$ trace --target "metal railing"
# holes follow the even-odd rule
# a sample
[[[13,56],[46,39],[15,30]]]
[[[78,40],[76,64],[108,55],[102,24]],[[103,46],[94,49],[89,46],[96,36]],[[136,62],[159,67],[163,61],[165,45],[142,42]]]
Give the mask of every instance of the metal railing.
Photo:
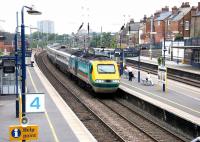
[[[184,41],[184,45],[187,46],[200,46],[200,37],[194,37],[196,38],[185,39]]]
[[[3,69],[0,69],[0,95],[7,95],[16,94],[16,82],[15,73],[9,74],[7,74],[3,73]]]

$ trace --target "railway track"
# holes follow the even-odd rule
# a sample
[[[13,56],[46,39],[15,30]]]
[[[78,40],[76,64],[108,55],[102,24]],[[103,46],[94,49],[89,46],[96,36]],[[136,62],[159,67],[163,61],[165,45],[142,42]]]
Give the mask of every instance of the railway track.
[[[167,73],[167,78],[172,80],[184,83],[192,86],[199,87],[200,87],[200,82],[199,80],[195,80],[190,78],[180,76],[169,73]],[[157,75],[157,70],[156,70],[146,67],[141,66],[140,68],[142,71],[149,72],[152,74]],[[132,68],[138,69],[138,66],[137,66],[132,63],[127,63],[128,65],[134,67]]]
[[[164,141],[162,142],[167,141],[189,141],[189,139],[183,136],[178,135],[169,129],[163,126],[158,122],[155,121],[155,117],[153,121],[152,118],[151,116],[145,116],[143,111],[142,113],[142,111],[138,109],[133,107],[133,105],[129,104],[128,106],[127,102],[121,99],[115,99],[115,101],[109,100],[98,100],[100,101],[116,113],[121,117],[126,120],[131,124],[129,125],[133,125],[139,129],[139,130],[147,135],[155,141],[157,142]],[[156,130],[157,131],[152,131],[152,130]]]
[[[76,86],[77,85],[73,86],[74,82],[69,82],[63,73],[53,67],[46,57],[46,53],[41,53],[37,58],[37,62],[40,67],[45,73],[47,77],[59,93],[67,103],[78,116],[95,137],[99,141],[163,141],[188,141],[183,138],[181,138],[176,135],[174,135],[165,129],[149,120],[135,113],[135,112],[118,101],[111,99],[99,99],[93,96],[93,95],[90,91],[89,95],[87,91],[85,94],[84,90]],[[98,125],[102,125],[103,123],[103,128]],[[85,108],[85,110],[81,109]]]
[[[115,133],[115,131],[110,127],[104,123],[101,118],[97,115],[88,107],[82,102],[82,100],[77,97],[77,91],[75,88],[71,88],[67,85],[70,85],[65,83],[64,82],[61,78],[63,77],[58,77],[56,73],[56,70],[58,73],[58,70],[53,69],[48,63],[47,65],[47,58],[45,53],[40,53],[36,59],[36,61],[38,65],[43,72],[45,72],[45,75],[48,79],[58,91],[61,96],[67,103],[69,105],[79,118],[84,124],[88,128],[98,141],[103,142],[111,141],[115,142],[125,142],[125,140]],[[93,120],[92,122],[90,121]],[[89,123],[88,121],[89,119]]]

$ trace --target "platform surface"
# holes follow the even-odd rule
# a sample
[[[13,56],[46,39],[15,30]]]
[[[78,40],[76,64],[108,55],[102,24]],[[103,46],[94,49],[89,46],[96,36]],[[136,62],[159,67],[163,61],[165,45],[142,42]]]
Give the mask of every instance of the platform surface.
[[[81,141],[86,142],[96,142],[96,140],[82,123],[62,99],[53,87],[43,75],[36,64],[34,68],[27,67],[27,76],[26,81],[27,93],[45,93],[45,112],[37,113],[27,113],[26,115],[29,120],[29,124],[34,124],[39,125],[39,139],[35,142],[77,142]],[[5,96],[0,96],[0,115],[1,113],[0,122],[1,125],[0,130],[0,141],[5,142],[9,141],[9,134],[8,130],[10,125],[19,125],[19,119],[15,117],[15,104],[16,96],[12,95],[7,95]]]
[[[154,84],[153,86],[149,86],[142,84],[142,80],[144,80],[146,76],[147,73],[140,71],[141,73],[141,81],[139,84],[137,76],[138,72],[135,68],[134,70],[134,75],[137,77],[132,81],[128,81],[128,79],[124,75],[121,77],[120,88],[125,91],[154,105],[170,112],[174,114],[191,122],[200,126],[200,90],[199,88],[188,85],[168,79],[167,82],[166,86],[166,90],[167,91],[163,92],[162,87],[162,85],[158,80],[156,75],[150,75],[153,80]]]

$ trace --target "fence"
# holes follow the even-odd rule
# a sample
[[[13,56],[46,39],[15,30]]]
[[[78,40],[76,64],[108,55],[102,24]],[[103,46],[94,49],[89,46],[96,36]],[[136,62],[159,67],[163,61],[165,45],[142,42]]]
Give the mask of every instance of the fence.
[[[184,40],[184,45],[187,46],[200,46],[200,37],[194,37],[196,38],[192,38]]]
[[[152,49],[162,49],[162,42],[158,42],[160,43],[156,43],[152,44],[152,45]],[[145,44],[140,44],[140,47],[143,49],[150,49],[150,46],[151,44],[149,43]]]
[[[15,73],[9,74],[5,74],[3,73],[3,69],[0,69],[0,95],[5,95],[10,94],[8,95],[12,94],[16,94],[16,84],[15,80],[16,81],[15,77]]]

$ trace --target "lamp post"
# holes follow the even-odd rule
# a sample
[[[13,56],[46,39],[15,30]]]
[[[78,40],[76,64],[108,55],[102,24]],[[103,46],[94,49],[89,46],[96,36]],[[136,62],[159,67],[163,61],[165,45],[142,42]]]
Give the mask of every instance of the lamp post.
[[[120,77],[123,73],[123,64],[124,54],[123,50],[121,46],[121,41],[122,43],[121,38],[121,33],[122,33],[125,26],[125,24],[121,27],[120,32],[120,51],[121,49],[120,54]]]
[[[140,56],[141,48],[139,47],[138,60],[138,83],[140,83]]]
[[[25,8],[29,9],[27,10],[28,14],[35,15],[40,15],[41,13],[41,12],[34,10],[33,7],[23,6],[21,10],[21,40],[22,50],[21,48],[22,52],[21,62],[22,76],[22,87],[21,91],[22,97],[22,116],[25,116],[26,110],[25,106],[26,98],[25,94],[26,92],[25,93],[26,79],[26,67],[25,60],[26,52],[25,37],[25,32],[24,17],[24,8]]]
[[[38,30],[38,28],[32,27],[30,24],[30,46],[31,48],[33,43],[32,30]],[[38,35],[38,40],[39,38],[39,33]]]
[[[138,43],[139,47],[137,48],[139,48],[138,53],[138,83],[140,83],[140,58],[141,50],[141,46],[139,45],[140,35],[139,33],[140,29],[139,27],[138,32]]]
[[[17,23],[15,34],[14,41],[15,39],[15,71],[16,75],[15,73],[16,77],[15,75],[16,79],[16,118],[20,117],[19,116],[19,98],[18,94],[19,96],[18,91],[18,12],[16,12],[16,25]]]
[[[152,42],[153,38],[152,40],[153,27],[153,15],[151,15],[151,22],[150,20],[151,25],[150,38],[150,51],[149,49],[150,55],[150,60],[152,60]]]
[[[165,53],[166,49],[165,44],[165,25],[166,23],[163,19],[164,23],[164,47],[163,52],[164,52],[163,65],[165,68]],[[165,92],[165,80],[164,78],[163,87],[163,92]],[[167,24],[168,24],[168,23],[167,22]]]

